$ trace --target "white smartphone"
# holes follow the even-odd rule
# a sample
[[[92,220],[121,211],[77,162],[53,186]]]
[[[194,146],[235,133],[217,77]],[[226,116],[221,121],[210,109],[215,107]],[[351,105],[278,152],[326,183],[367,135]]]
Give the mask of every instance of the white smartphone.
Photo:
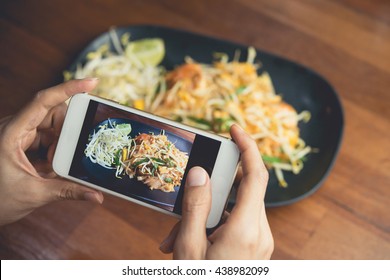
[[[180,216],[186,175],[192,166],[201,166],[210,174],[212,189],[212,204],[207,223],[207,228],[214,228],[218,223],[223,213],[233,182],[236,173],[239,160],[239,151],[234,142],[227,138],[188,126],[94,96],[86,94],[77,94],[71,98],[53,160],[53,169],[60,176],[139,204],[176,216]]]

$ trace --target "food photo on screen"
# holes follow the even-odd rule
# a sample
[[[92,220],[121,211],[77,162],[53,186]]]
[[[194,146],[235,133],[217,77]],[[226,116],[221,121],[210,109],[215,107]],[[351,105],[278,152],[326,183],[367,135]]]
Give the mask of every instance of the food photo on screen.
[[[91,183],[102,186],[107,189],[142,201],[167,210],[173,211],[195,137],[194,133],[180,130],[171,126],[102,104],[95,103],[90,105],[88,110],[70,172],[72,176]]]

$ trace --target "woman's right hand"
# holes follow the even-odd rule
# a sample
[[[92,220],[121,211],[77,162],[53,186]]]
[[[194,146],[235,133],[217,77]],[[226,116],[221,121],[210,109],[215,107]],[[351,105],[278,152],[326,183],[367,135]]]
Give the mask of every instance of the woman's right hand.
[[[267,220],[264,203],[264,199],[268,178],[268,173],[265,167],[256,144],[238,125],[232,125],[231,134],[241,152],[242,168],[243,176],[239,186],[235,206],[230,214],[226,213],[225,222],[210,235],[206,237],[206,222],[211,206],[211,189],[210,180],[206,171],[199,167],[192,168],[188,174],[184,192],[182,220],[174,227],[169,235],[160,246],[160,250],[165,253],[173,252],[174,259],[269,259],[274,249],[274,243],[271,231]]]

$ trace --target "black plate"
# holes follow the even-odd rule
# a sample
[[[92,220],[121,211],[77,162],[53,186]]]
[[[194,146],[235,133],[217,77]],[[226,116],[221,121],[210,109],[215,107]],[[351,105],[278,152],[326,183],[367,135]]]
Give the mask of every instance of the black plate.
[[[105,168],[91,161],[88,157],[83,157],[82,163],[89,176],[88,181],[96,182],[100,185],[104,186],[111,190],[124,195],[137,198],[160,207],[174,207],[175,202],[178,194],[179,186],[175,186],[175,192],[163,192],[159,190],[150,190],[147,185],[139,181],[135,178],[131,179],[127,176],[123,175],[121,179],[115,177],[115,170]],[[105,125],[109,127],[115,126],[116,124],[129,123],[131,124],[132,128],[130,135],[133,138],[139,134],[144,133],[148,134],[152,133],[156,135],[160,134],[161,129],[148,125],[148,126],[133,120],[118,118],[111,118],[110,121],[106,120],[98,124],[89,134],[93,134],[94,131],[98,131],[100,126]],[[165,134],[170,142],[171,141],[180,151],[190,154],[192,143],[169,132],[165,131]]]
[[[303,66],[291,61],[257,49],[257,60],[261,61],[262,67],[259,71],[267,71],[271,77],[277,93],[282,95],[285,101],[292,105],[298,111],[307,110],[311,111],[312,118],[309,123],[299,125],[302,137],[308,145],[318,148],[320,152],[310,154],[302,171],[297,176],[285,171],[285,177],[288,184],[287,188],[280,188],[273,172],[270,172],[270,179],[265,198],[266,206],[280,206],[295,202],[311,194],[320,187],[332,167],[337,155],[341,142],[343,131],[343,114],[342,107],[336,92],[328,82],[318,74]],[[205,63],[212,63],[214,52],[222,52],[227,53],[231,59],[237,49],[241,50],[241,58],[247,58],[247,46],[184,31],[154,26],[130,26],[115,29],[119,36],[130,31],[132,40],[143,38],[159,37],[164,40],[166,48],[166,55],[162,63],[168,70],[183,63],[185,56],[190,56],[197,61]],[[68,70],[75,71],[77,63],[84,63],[87,53],[96,49],[103,44],[109,43],[112,47],[108,33],[106,32],[91,42],[79,55]],[[230,202],[234,203],[234,195]]]

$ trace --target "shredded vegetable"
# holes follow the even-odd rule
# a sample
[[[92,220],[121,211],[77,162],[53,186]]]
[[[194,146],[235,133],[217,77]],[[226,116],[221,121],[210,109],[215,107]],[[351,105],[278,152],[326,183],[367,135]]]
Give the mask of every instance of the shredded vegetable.
[[[118,152],[128,145],[130,140],[130,136],[128,135],[131,131],[131,125],[129,124],[126,126],[113,124],[108,119],[109,125],[107,124],[100,126],[99,130],[90,135],[89,142],[85,150],[85,154],[92,162],[100,165],[105,168],[111,169],[115,169],[119,163]]]
[[[151,52],[146,52],[153,56],[152,63],[148,63],[144,56],[139,50],[146,42],[129,42],[129,34],[125,34],[120,41],[114,30],[110,30],[110,35],[115,51],[112,51],[107,44],[103,45],[93,52],[87,54],[87,61],[84,66],[78,65],[75,73],[64,72],[65,79],[80,79],[88,77],[95,77],[99,78],[99,85],[91,93],[108,99],[112,99],[123,104],[141,109],[148,108],[158,88],[163,89],[165,81],[163,77],[164,67],[154,65],[162,60],[156,60],[156,55]],[[157,55],[163,55],[164,50],[161,46],[162,39],[153,39],[157,48]]]

